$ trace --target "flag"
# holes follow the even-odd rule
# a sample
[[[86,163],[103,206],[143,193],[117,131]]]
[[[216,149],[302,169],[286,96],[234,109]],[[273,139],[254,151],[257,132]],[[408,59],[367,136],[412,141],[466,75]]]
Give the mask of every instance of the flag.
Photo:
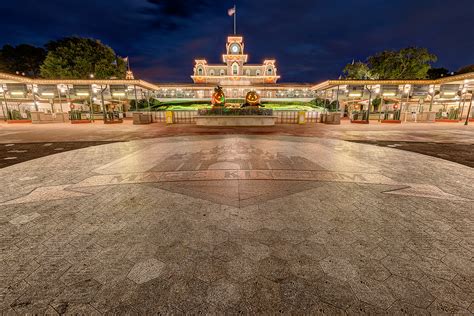
[[[228,15],[231,16],[235,15],[236,11],[235,5],[234,7],[233,7],[229,9],[228,10]]]
[[[123,60],[125,63],[128,63],[128,57],[124,57]]]

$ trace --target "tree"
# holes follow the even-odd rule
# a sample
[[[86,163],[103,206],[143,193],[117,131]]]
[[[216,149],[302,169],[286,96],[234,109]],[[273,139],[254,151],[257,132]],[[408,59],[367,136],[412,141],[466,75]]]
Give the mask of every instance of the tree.
[[[360,61],[356,62],[352,62],[351,64],[347,64],[343,70],[344,76],[348,79],[378,79],[378,76],[372,73],[372,72],[367,64]]]
[[[474,64],[470,64],[472,65],[468,65],[461,68],[457,71],[457,74],[462,74],[472,72],[474,72]]]
[[[373,73],[378,74],[380,79],[426,79],[428,70],[431,68],[431,63],[437,61],[437,57],[429,52],[426,48],[409,47],[396,51],[384,51],[376,54],[368,58],[368,64],[369,68]]]
[[[444,77],[451,75],[450,74],[449,70],[445,68],[430,68],[427,73],[428,79],[433,79],[431,80],[438,79]]]
[[[0,52],[0,71],[13,74],[17,73],[24,73],[29,76],[36,77],[40,75],[40,68],[46,56],[46,49],[26,44],[21,44],[16,46],[8,45],[4,45]]]
[[[126,71],[126,66],[124,60],[116,55],[113,49],[97,40],[88,38],[70,37],[54,41],[49,42],[46,46],[48,53],[41,68],[41,75],[46,78],[75,79],[88,79],[92,73],[96,79],[108,79],[113,77],[124,78]]]

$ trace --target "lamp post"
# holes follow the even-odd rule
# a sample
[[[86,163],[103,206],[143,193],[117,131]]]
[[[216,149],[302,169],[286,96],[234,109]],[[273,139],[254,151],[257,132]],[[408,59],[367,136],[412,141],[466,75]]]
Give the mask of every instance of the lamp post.
[[[472,105],[474,97],[474,90],[471,90],[470,93],[471,93],[471,97],[470,104],[468,110],[467,116],[465,122],[464,126],[465,125],[468,125],[470,113],[472,108]]]
[[[368,124],[369,123],[370,109],[371,104],[372,100],[372,93],[371,89],[369,89],[367,85],[365,86],[366,88],[369,92],[368,107],[367,112],[367,116],[366,120]]]

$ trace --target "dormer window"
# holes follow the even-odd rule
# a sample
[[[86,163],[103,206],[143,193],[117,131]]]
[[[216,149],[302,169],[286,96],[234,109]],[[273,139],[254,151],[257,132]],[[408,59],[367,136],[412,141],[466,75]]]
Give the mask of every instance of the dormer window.
[[[203,70],[200,66],[197,70],[198,75],[201,76],[203,75]]]
[[[214,76],[215,72],[214,74],[214,70],[210,70],[210,76]]]
[[[220,76],[224,76],[225,75],[225,71],[224,70],[220,70]]]
[[[268,68],[267,71],[267,73],[268,75],[272,75],[272,68]]]
[[[256,72],[256,76],[260,76],[260,70],[257,70]]]

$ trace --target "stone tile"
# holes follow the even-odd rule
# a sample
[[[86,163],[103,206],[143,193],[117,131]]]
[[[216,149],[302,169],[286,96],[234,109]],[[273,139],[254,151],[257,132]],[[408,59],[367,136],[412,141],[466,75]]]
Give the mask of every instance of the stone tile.
[[[318,279],[326,275],[318,261],[316,261],[307,256],[301,256],[288,261],[291,273],[298,277],[314,282]]]
[[[226,267],[224,262],[216,258],[205,256],[199,259],[195,264],[195,277],[205,282],[213,282],[221,278],[225,277],[227,272]]]
[[[57,282],[59,279],[71,266],[67,261],[62,260],[58,260],[48,263],[44,263],[37,269],[32,273],[25,279],[29,284],[34,285],[46,282]]]
[[[206,300],[208,303],[223,309],[231,307],[236,305],[239,300],[241,299],[240,288],[237,284],[227,280],[222,279],[217,282],[213,283],[209,288],[207,292],[207,298]]]
[[[267,278],[270,280],[278,282],[290,276],[291,272],[289,268],[289,265],[287,261],[274,257],[268,257],[258,262],[258,272],[260,276]]]
[[[290,277],[290,278],[283,280],[280,285],[281,291],[281,295],[283,304],[288,305],[286,304],[292,305],[300,312],[307,313],[312,309],[316,302],[316,297],[310,290],[310,285],[308,281],[302,278]]]
[[[421,284],[415,281],[397,276],[393,275],[384,282],[391,291],[393,295],[402,301],[418,307],[426,309],[435,299]]]
[[[217,258],[223,261],[230,261],[238,258],[242,256],[243,252],[240,245],[234,242],[227,241],[218,245],[213,249],[212,256]]]
[[[471,315],[473,311],[470,311],[467,309],[442,300],[442,298],[439,300],[435,300],[428,308],[428,312],[432,314],[433,315],[442,315],[440,314],[449,315]]]
[[[267,279],[262,277],[257,277],[247,281],[241,285],[241,294],[243,299],[245,300],[258,311],[263,312],[272,310],[275,306],[279,306],[284,305],[281,300],[281,288],[280,284]]]
[[[233,241],[238,244],[241,248],[244,256],[251,259],[255,261],[259,261],[263,259],[268,257],[270,254],[270,249],[268,246],[254,240],[248,239],[237,239]]]
[[[393,274],[410,279],[417,281],[421,279],[424,275],[422,271],[412,262],[407,261],[396,257],[388,256],[382,260],[382,264]]]
[[[136,263],[132,268],[129,273],[127,277],[131,280],[138,284],[142,284],[158,277],[162,274],[163,269],[165,265],[164,263],[153,258],[151,259],[147,259],[143,261]]]
[[[169,304],[168,301],[171,286],[173,282],[159,278],[144,283],[133,289],[129,298],[125,302],[129,303],[121,305],[137,311],[139,315],[148,314],[154,313],[152,314],[162,313],[167,314],[172,312],[176,313],[180,310]]]
[[[39,213],[35,212],[27,214],[21,215],[20,215],[10,220],[9,222],[14,225],[20,225],[28,223],[32,221],[41,216]]]
[[[108,284],[112,284],[122,280],[126,278],[132,267],[134,266],[133,263],[127,260],[118,260],[105,263],[100,263],[95,270],[93,277],[94,279],[104,285]]]
[[[53,306],[52,306],[56,312],[60,315],[92,315],[96,316],[101,315],[101,313],[89,304],[73,304],[64,303],[60,304],[53,304]]]
[[[258,263],[248,258],[244,257],[240,257],[232,260],[226,263],[227,270],[227,274],[230,278],[239,283],[247,281],[247,280],[255,277],[258,273]]]
[[[387,311],[388,315],[395,315],[399,316],[406,315],[431,315],[430,312],[425,309],[420,308],[412,305],[408,303],[400,301],[396,301]]]
[[[444,301],[453,305],[456,305],[464,308],[468,308],[472,301],[473,297],[472,293],[466,292],[457,286],[452,283],[452,282],[437,278],[427,275],[419,280],[419,283],[436,298],[440,298]]]
[[[311,285],[311,289],[312,293],[322,301],[331,305],[345,310],[346,309],[357,301],[357,299],[348,283],[341,281],[337,279],[326,276],[324,276]]]
[[[168,304],[176,307],[182,311],[185,312],[191,311],[204,303],[207,297],[206,293],[208,292],[209,285],[206,283],[198,279],[189,279],[183,278],[172,284],[169,290],[168,300]]]
[[[122,308],[130,305],[133,294],[139,287],[136,283],[128,279],[125,279],[114,284],[103,286],[100,289],[97,293],[92,299],[91,304],[95,309],[101,313],[105,313],[115,308]]]
[[[396,299],[392,294],[388,287],[384,283],[366,278],[368,279],[350,280],[350,285],[353,291],[359,300],[363,301],[379,308],[386,309],[394,303]]]
[[[343,281],[347,281],[357,279],[359,275],[357,267],[353,265],[347,260],[339,258],[332,257],[328,257],[320,262],[320,264],[323,270],[328,276],[339,279]]]

